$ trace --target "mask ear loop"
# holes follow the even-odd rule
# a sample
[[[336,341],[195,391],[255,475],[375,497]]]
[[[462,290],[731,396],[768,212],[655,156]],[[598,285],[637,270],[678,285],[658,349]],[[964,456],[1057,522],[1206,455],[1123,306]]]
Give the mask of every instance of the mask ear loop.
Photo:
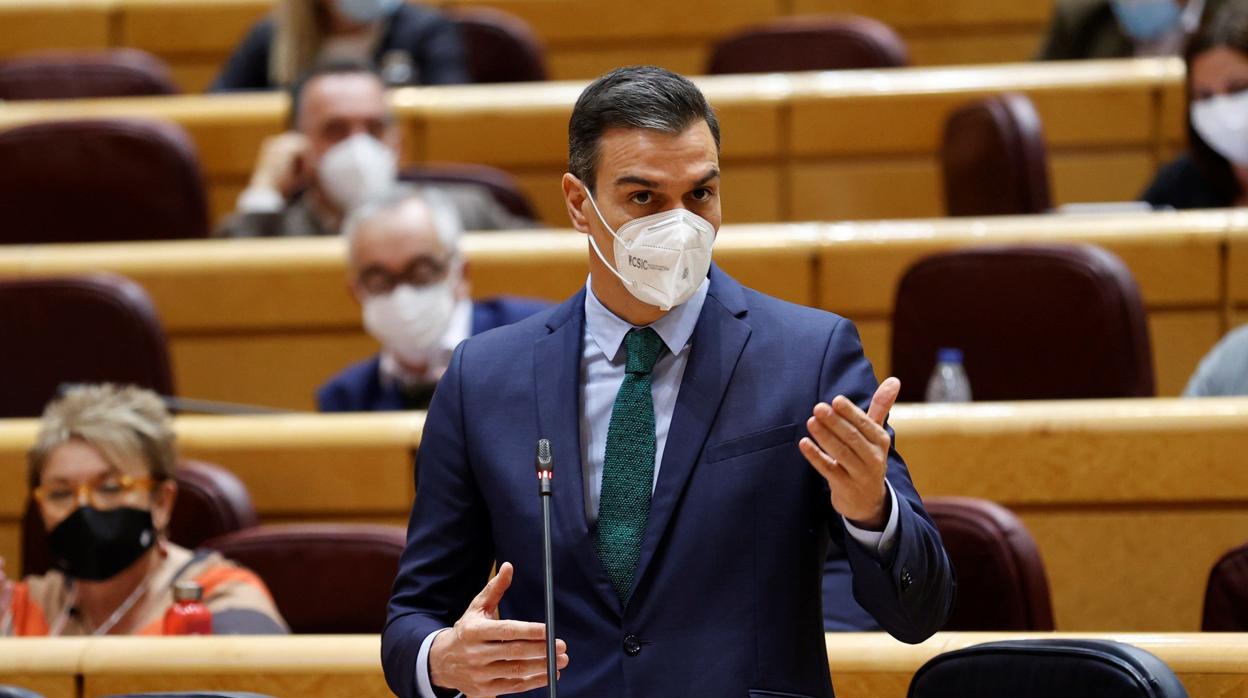
[[[635,287],[636,283],[620,274],[605,258],[598,245],[591,231],[588,236],[590,244],[594,251],[602,262],[604,266],[622,282],[627,286]],[[599,219],[612,238],[618,242],[619,239],[615,232],[606,221],[597,206],[592,193],[586,188],[586,195]]]

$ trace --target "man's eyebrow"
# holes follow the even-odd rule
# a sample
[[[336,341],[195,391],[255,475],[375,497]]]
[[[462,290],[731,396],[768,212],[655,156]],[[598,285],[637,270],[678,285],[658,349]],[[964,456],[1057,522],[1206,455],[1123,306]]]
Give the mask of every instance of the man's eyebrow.
[[[659,185],[655,182],[635,175],[623,175],[615,180],[614,184],[617,185],[632,184],[648,188],[658,188]]]
[[[694,188],[700,187],[708,183],[712,180],[720,176],[720,172],[718,168],[712,168],[710,171],[695,183]]]

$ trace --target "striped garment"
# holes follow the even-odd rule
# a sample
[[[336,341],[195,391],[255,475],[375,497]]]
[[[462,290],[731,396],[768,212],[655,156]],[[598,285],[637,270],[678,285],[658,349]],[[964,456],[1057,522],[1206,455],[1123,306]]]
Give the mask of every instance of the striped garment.
[[[289,632],[264,582],[252,572],[211,551],[191,551],[172,544],[165,544],[163,561],[151,577],[151,585],[120,626],[134,628],[130,635],[161,635],[165,611],[173,604],[173,584],[177,581],[196,581],[204,590],[204,602],[212,613],[214,634],[277,634]],[[65,624],[58,635],[77,636],[91,634],[76,610],[68,607],[73,601],[72,582],[59,572],[53,571],[44,575],[27,577],[15,585],[10,604],[11,634],[19,636],[47,636],[63,615]]]

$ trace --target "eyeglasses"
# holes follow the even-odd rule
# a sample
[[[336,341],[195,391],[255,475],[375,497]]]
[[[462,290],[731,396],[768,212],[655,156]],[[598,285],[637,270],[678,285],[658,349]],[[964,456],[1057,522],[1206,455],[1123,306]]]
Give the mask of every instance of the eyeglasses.
[[[395,274],[384,268],[377,265],[368,266],[359,274],[359,284],[370,295],[382,295],[390,293],[399,285],[406,284],[417,287],[430,285],[445,279],[456,257],[452,256],[441,261],[428,256],[420,256],[411,260],[399,274]]]
[[[142,489],[151,489],[155,481],[152,477],[135,477],[123,475],[105,477],[90,483],[71,485],[61,483],[41,485],[33,489],[33,497],[47,515],[55,515],[66,514],[87,503],[98,510],[108,510],[115,509],[133,501],[132,495]]]

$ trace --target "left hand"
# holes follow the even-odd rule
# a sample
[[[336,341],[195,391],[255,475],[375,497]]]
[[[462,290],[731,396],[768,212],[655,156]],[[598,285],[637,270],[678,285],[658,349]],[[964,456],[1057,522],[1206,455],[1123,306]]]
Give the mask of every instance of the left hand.
[[[822,402],[815,406],[807,424],[810,435],[799,442],[799,448],[807,460],[828,482],[831,492],[831,504],[837,512],[856,526],[870,530],[882,530],[885,525],[885,505],[887,493],[885,477],[891,440],[883,424],[899,393],[901,381],[891,376],[880,385],[865,413],[845,396],[837,395],[830,404]]]

